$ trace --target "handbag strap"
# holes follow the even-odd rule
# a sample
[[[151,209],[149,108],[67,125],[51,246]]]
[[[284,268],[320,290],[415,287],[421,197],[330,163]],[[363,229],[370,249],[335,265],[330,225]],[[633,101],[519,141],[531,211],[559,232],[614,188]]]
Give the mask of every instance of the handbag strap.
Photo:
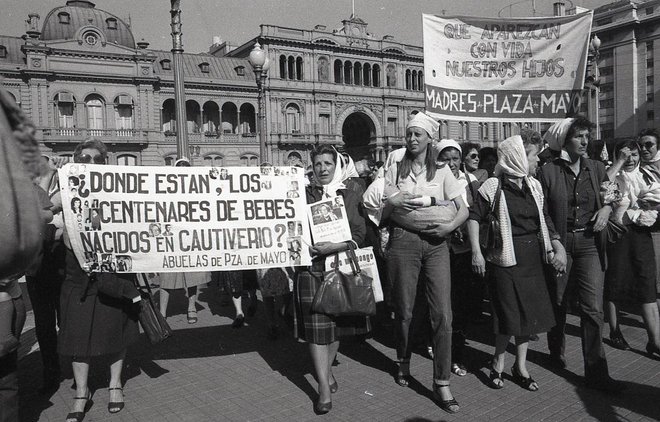
[[[498,183],[494,198],[493,197],[493,202],[491,205],[491,213],[495,214],[499,209],[499,205],[501,196],[501,188],[502,182],[501,178],[498,178]]]
[[[349,250],[348,248],[347,255],[352,268],[353,274],[356,275],[361,273],[361,269],[355,251],[355,247],[352,242],[348,242]]]

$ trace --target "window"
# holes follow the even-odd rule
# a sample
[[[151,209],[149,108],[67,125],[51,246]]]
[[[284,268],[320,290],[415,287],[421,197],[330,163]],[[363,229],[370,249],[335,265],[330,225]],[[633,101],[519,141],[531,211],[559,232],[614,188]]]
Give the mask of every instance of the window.
[[[107,29],[114,30],[118,29],[117,28],[117,20],[114,18],[108,18],[107,20],[106,18]]]
[[[423,73],[420,69],[420,71],[418,71],[418,90],[420,91],[424,91],[424,80]]]
[[[610,17],[611,18],[607,18],[599,20],[596,22],[597,26],[601,26],[606,25],[612,23],[612,18]]]
[[[342,83],[343,81],[343,64],[341,60],[335,60],[334,65],[334,82],[337,83]]]
[[[346,84],[352,84],[352,63],[349,61],[345,61],[344,66],[344,78],[343,82]]]
[[[489,127],[488,123],[480,123],[479,126],[479,132],[478,137],[479,135],[479,140],[487,140],[489,137]]]
[[[280,57],[280,78],[282,79],[286,79],[287,77],[287,60],[286,56],[282,55]]]
[[[172,156],[168,156],[164,157],[164,164],[167,166],[173,166],[174,163],[176,159],[176,156],[170,155]]]
[[[300,133],[300,111],[297,105],[293,104],[289,104],[286,108],[285,114],[286,132],[289,133]]]
[[[244,155],[240,157],[241,165],[242,166],[258,166],[258,158],[256,155],[250,154],[244,154]]]
[[[503,137],[504,139],[509,138],[512,134],[512,124],[509,122],[507,122],[502,124],[503,133]]]
[[[69,13],[65,12],[60,12],[59,14],[58,12],[59,23],[64,24],[69,24],[70,22],[70,17]]]
[[[171,61],[168,59],[164,59],[160,61],[161,67],[164,70],[171,70]]]
[[[293,56],[289,56],[287,60],[287,65],[288,79],[292,80],[295,79],[295,60]]]
[[[209,63],[205,62],[199,64],[199,67],[202,73],[209,73],[210,69],[209,71],[210,66]]]
[[[117,156],[117,165],[130,166],[136,166],[137,164],[137,159],[135,156],[128,154],[122,154]]]
[[[647,113],[647,120],[653,121],[654,119],[654,110],[648,110]]]
[[[410,90],[412,85],[411,73],[412,72],[408,69],[405,74],[405,88],[406,90]]]
[[[74,128],[74,102],[66,102],[58,101],[57,105],[58,123],[58,128]]]
[[[204,166],[218,167],[222,167],[224,164],[224,157],[220,155],[212,154],[210,154],[204,157]]]
[[[372,86],[375,87],[380,87],[380,66],[378,65],[374,65],[372,71]]]
[[[98,44],[100,37],[98,33],[94,31],[86,31],[82,36],[83,41],[87,44],[91,46],[94,46]]]
[[[101,98],[95,95],[92,95],[86,98],[85,104],[87,120],[87,127],[92,136],[98,136],[102,134],[101,130],[105,128],[103,115],[104,113],[104,104]]]
[[[4,45],[0,45],[0,58],[6,58],[7,56],[7,49]]]
[[[646,7],[645,9],[645,13],[646,15],[650,15],[653,14],[654,10],[654,8],[652,7]]]
[[[613,108],[614,106],[614,99],[605,99],[607,100],[603,100],[599,101],[599,105],[600,109],[606,109]]]
[[[613,71],[613,66],[604,66],[599,68],[599,72],[601,76],[607,76],[612,75]]]
[[[330,134],[330,115],[328,114],[320,114],[319,117],[319,133],[322,134]]]
[[[130,136],[131,132],[121,132],[133,129],[133,102],[131,97],[127,95],[119,95],[115,101],[115,127],[118,131],[118,136]]]
[[[469,124],[470,123],[461,121],[462,122],[459,122],[460,131],[459,135],[459,139],[464,139],[462,140],[468,139],[469,129]]]
[[[388,135],[391,136],[397,136],[398,134],[397,119],[395,118],[388,118],[387,121],[387,127]]]
[[[654,84],[654,76],[647,76],[646,79],[647,85],[651,86],[652,85]]]
[[[442,138],[449,138],[449,128],[448,121],[445,120],[441,121],[440,120],[439,135]]]
[[[238,76],[245,76],[245,67],[243,66],[238,66],[234,68],[237,75]]]
[[[296,57],[296,80],[302,80],[303,78],[303,61],[302,57],[298,57],[297,59]]]
[[[654,103],[654,93],[648,93],[647,96],[647,102],[650,103]]]

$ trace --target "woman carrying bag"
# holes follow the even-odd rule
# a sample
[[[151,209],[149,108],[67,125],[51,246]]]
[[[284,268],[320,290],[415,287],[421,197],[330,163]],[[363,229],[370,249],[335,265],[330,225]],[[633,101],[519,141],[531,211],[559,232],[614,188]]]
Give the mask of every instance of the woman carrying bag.
[[[565,252],[552,223],[544,211],[544,200],[540,183],[530,176],[535,173],[538,161],[539,146],[532,144],[524,145],[521,137],[516,135],[501,142],[498,147],[498,163],[495,171],[496,177],[490,178],[479,189],[470,212],[468,228],[472,253],[473,271],[483,277],[486,271],[486,262],[480,246],[480,223],[487,221],[489,213],[494,213],[499,227],[495,235],[501,237],[501,246],[484,250],[489,263],[488,270],[492,272],[490,292],[496,341],[490,376],[490,387],[497,389],[504,388],[502,373],[504,369],[506,348],[512,335],[516,339],[516,360],[511,370],[514,381],[529,391],[538,391],[539,385],[530,375],[525,364],[530,335],[545,332],[555,325],[552,304],[545,280],[544,263],[551,264],[558,273],[565,270]]]
[[[352,241],[335,243],[327,242],[317,243],[309,249],[313,258],[312,267],[300,268],[296,274],[294,284],[295,323],[294,332],[296,337],[309,343],[309,348],[319,385],[318,389],[319,397],[313,410],[319,414],[328,413],[332,407],[331,394],[338,390],[338,384],[332,372],[332,364],[337,354],[341,337],[367,334],[371,329],[369,318],[352,316],[335,317],[312,312],[312,304],[317,291],[321,285],[325,268],[325,260],[333,258],[335,254],[349,250],[349,243],[360,246],[364,240],[366,232],[365,220],[359,215],[358,209],[361,199],[355,193],[346,189],[342,182],[343,160],[334,148],[327,146],[320,146],[311,153],[314,175],[314,183],[306,187],[307,204],[311,204],[329,198],[341,195],[344,201],[349,225],[352,237]]]

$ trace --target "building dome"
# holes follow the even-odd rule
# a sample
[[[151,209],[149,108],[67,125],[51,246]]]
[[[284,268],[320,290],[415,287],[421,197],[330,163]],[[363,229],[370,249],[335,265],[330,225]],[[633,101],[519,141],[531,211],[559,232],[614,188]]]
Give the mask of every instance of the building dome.
[[[123,20],[112,14],[96,8],[93,2],[85,0],[68,0],[65,6],[55,8],[49,12],[44,21],[41,39],[47,41],[76,39],[82,37],[81,28],[95,29],[102,34],[107,42],[124,46],[135,49],[135,42],[134,37],[129,27]]]

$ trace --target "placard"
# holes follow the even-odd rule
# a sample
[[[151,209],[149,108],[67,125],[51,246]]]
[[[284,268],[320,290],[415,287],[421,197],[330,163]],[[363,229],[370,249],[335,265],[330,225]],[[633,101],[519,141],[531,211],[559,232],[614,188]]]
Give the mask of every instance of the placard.
[[[308,205],[308,218],[310,223],[312,235],[314,243],[327,242],[337,242],[350,241],[352,237],[343,198],[342,196],[336,196],[329,199],[319,201],[313,204]]]

